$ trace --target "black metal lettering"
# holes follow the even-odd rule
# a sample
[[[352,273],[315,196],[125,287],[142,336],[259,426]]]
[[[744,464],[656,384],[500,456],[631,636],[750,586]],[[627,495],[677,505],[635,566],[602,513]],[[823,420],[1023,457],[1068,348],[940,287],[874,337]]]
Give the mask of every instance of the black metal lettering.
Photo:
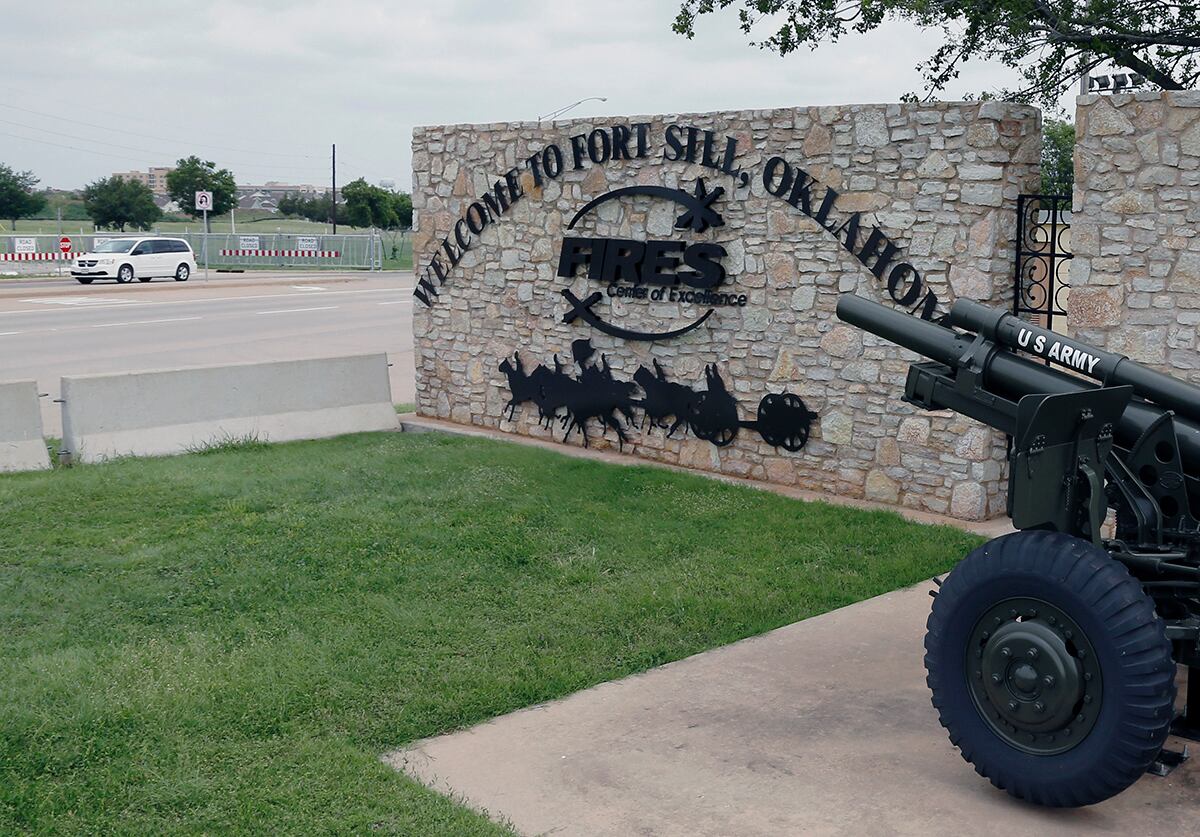
[[[777,197],[782,197],[792,185],[793,179],[793,173],[791,165],[782,157],[776,156],[769,159],[763,170],[763,186],[771,194]],[[784,171],[778,184],[774,184],[776,173],[781,166]]]
[[[666,148],[663,154],[664,159],[668,161],[678,161],[683,157],[684,149],[680,136],[681,127],[673,123],[666,128],[665,136]]]
[[[594,164],[601,164],[607,162],[611,155],[611,142],[609,133],[605,130],[600,128],[593,130],[588,137],[587,147],[589,157]]]
[[[583,160],[586,153],[587,138],[585,134],[579,134],[569,138],[572,151],[573,167],[576,170],[583,168]]]
[[[628,144],[631,137],[631,132],[629,126],[623,125],[615,125],[612,130],[612,147],[613,151],[612,156],[612,160],[627,160],[632,159],[628,148]]]
[[[919,273],[911,264],[904,262],[896,265],[889,274],[887,286],[889,294],[894,301],[899,305],[906,307],[914,305],[920,297],[923,289],[923,282]],[[897,295],[899,290],[910,274],[912,277],[911,284],[908,290],[902,295]]]
[[[543,149],[543,151],[532,155],[525,160],[533,176],[535,187],[541,187],[543,182],[541,170],[539,163],[544,157],[546,149]]]
[[[874,274],[877,279],[881,279],[886,268],[899,252],[899,247],[889,239],[878,227],[874,227],[871,233],[857,254],[858,259]],[[869,264],[869,260],[875,258],[874,265]]]
[[[542,151],[542,166],[547,176],[555,180],[562,173],[564,165],[564,157],[561,149],[557,144],[552,144]]]
[[[650,127],[650,123],[635,123],[633,126],[637,136],[636,153],[637,158],[644,158],[648,156],[648,132]]]
[[[459,218],[454,227],[454,232],[455,240],[463,251],[467,250],[470,246],[472,240],[470,236],[463,233],[462,227],[466,224],[465,220]]]
[[[593,242],[589,239],[577,237],[565,237],[563,240],[558,268],[557,275],[564,278],[574,278],[577,266],[590,265],[593,259],[592,246]]]
[[[472,203],[465,214],[465,219],[470,230],[477,235],[481,234],[488,224],[490,219],[489,215],[484,205],[477,201]],[[473,223],[472,212],[476,214],[478,218],[477,222]]]

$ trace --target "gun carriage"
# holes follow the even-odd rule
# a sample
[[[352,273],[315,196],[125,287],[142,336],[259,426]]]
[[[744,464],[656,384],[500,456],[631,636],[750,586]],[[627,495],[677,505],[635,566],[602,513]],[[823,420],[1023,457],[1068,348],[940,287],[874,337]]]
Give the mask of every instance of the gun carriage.
[[[840,319],[929,358],[910,367],[903,400],[927,410],[954,410],[1006,433],[1010,439],[1008,508],[1016,533],[993,540],[966,556],[939,586],[927,625],[925,663],[934,706],[953,743],[982,776],[1015,796],[1054,807],[1095,804],[1122,791],[1148,770],[1163,769],[1165,740],[1171,732],[1200,741],[1200,409],[1200,390],[1134,362],[971,301],[956,301],[944,324],[925,321],[852,295],[843,295],[836,310]],[[1177,667],[1189,668],[1184,713],[1175,712]]]

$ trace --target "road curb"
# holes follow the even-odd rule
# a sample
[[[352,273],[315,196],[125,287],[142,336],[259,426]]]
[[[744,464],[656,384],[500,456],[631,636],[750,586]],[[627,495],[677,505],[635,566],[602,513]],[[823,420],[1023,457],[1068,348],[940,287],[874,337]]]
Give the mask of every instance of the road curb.
[[[60,279],[51,278],[44,281],[57,283],[33,286],[25,284],[22,280],[0,280],[0,298],[34,295],[42,296],[75,295],[82,293],[145,293],[163,289],[165,281],[124,285],[110,284],[84,286],[67,276]],[[206,280],[197,278],[185,283],[171,283],[172,287],[189,288],[208,288],[224,286],[237,287],[254,287],[317,283],[325,285],[365,282],[370,279],[392,275],[411,277],[411,271],[363,271],[361,276],[275,276],[251,277],[247,274],[247,278]],[[10,281],[15,284],[20,281],[23,287],[4,287]]]

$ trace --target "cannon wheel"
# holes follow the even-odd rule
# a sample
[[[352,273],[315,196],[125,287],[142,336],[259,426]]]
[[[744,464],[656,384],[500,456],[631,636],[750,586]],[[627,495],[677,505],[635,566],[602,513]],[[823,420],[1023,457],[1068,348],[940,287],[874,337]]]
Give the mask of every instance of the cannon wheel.
[[[769,445],[782,448],[790,452],[800,451],[809,439],[811,424],[814,414],[809,411],[801,398],[793,393],[768,393],[761,400],[758,407],[756,426],[761,436]]]
[[[697,420],[702,413],[702,408],[708,393],[699,393],[697,398],[688,405],[688,425],[695,436],[703,441],[707,441],[719,447],[727,446],[736,438],[740,425],[717,427],[706,427],[698,424]]]
[[[952,572],[938,591],[928,622],[925,663],[933,703],[952,741],[980,775],[1014,796],[1043,805],[1061,807],[1083,806],[1107,799],[1134,783],[1157,758],[1173,718],[1175,665],[1163,623],[1141,586],[1118,561],[1088,542],[1061,533],[1029,531],[998,538],[973,551]]]

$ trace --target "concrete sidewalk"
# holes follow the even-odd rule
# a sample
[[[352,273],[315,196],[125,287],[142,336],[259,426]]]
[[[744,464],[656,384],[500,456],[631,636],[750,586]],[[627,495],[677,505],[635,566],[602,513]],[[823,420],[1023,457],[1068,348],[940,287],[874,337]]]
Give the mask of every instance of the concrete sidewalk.
[[[1139,834],[1176,836],[1200,833],[1200,760],[1192,760],[1166,778],[1146,777],[1117,798],[1086,809],[1056,811],[1026,805],[995,789],[962,760],[939,725],[924,682],[922,643],[930,583],[861,603],[616,682],[604,684],[550,704],[527,709],[459,733],[419,742],[385,759],[425,783],[509,823],[525,835],[745,835],[844,834],[883,835]]]

